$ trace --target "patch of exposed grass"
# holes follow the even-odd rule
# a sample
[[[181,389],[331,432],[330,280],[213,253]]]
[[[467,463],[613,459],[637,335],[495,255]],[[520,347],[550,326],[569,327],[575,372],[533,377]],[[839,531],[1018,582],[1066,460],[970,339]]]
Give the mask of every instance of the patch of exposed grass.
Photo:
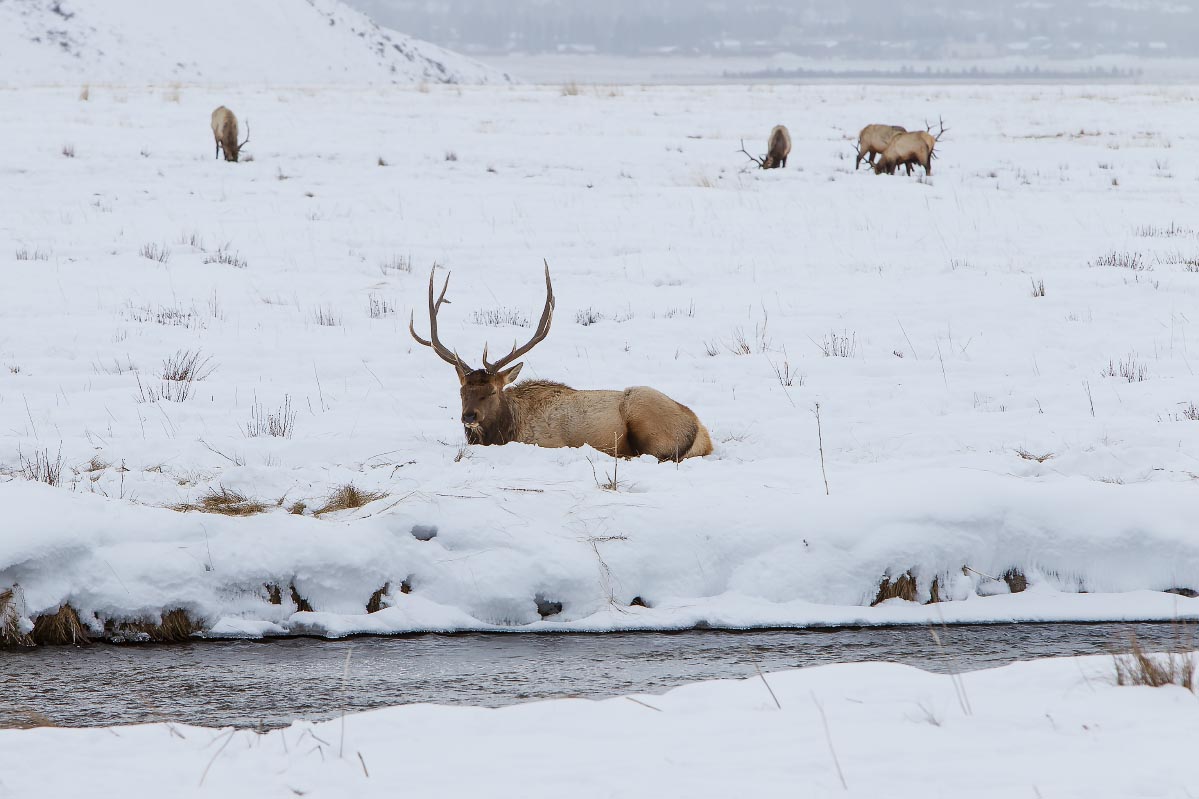
[[[143,245],[139,251],[141,257],[161,263],[165,263],[169,262],[171,255],[170,249],[164,245],[151,242]]]
[[[22,629],[15,590],[11,588],[0,590],[0,646],[27,646],[32,644],[30,638]]]
[[[56,613],[36,617],[33,621],[34,625],[30,637],[34,644],[55,646],[88,644],[91,640],[87,629],[82,623],[76,610],[70,604],[63,604]]]
[[[220,486],[210,489],[199,497],[195,503],[183,503],[173,506],[174,510],[181,512],[199,511],[199,512],[241,517],[255,515],[267,511],[267,505],[259,500],[252,499],[239,492]]]
[[[225,249],[218,249],[215,253],[207,256],[202,261],[207,264],[214,263],[228,265],[240,269],[247,269],[248,263],[245,259],[241,258],[239,253],[231,253]]]
[[[1026,460],[1035,461],[1038,463],[1043,463],[1055,457],[1055,453],[1051,452],[1036,454],[1023,448],[1019,448],[1014,451],[1019,457]]]
[[[18,455],[21,474],[25,479],[36,482],[40,482],[53,486],[57,486],[61,484],[62,465],[61,443],[54,461],[49,458],[48,449],[44,449],[39,452],[35,450],[32,458],[27,458],[18,447]]]
[[[1144,271],[1151,268],[1146,263],[1142,255],[1138,252],[1126,252],[1112,251],[1098,257],[1091,262],[1091,266],[1124,268],[1134,271]]]
[[[366,491],[357,488],[350,482],[339,487],[328,497],[323,505],[312,514],[318,516],[328,513],[358,508],[384,497],[385,493]]]
[[[528,317],[519,310],[501,307],[502,308],[474,310],[471,314],[470,320],[476,324],[498,327],[505,326],[528,327],[530,323]]]
[[[881,579],[876,596],[870,605],[874,606],[891,599],[899,598],[908,601],[917,601],[917,585],[913,574],[909,570],[893,578],[888,574]]]
[[[147,620],[115,623],[111,621],[106,627],[106,634],[113,643],[142,643],[146,642],[165,643],[180,643],[189,641],[198,633],[203,632],[204,626],[200,620],[194,618],[184,609],[177,608],[163,613],[157,621]]]
[[[1108,367],[1101,372],[1101,376],[1110,377],[1119,377],[1130,383],[1142,382],[1148,379],[1147,367],[1139,362],[1136,355],[1132,353],[1118,362],[1109,361]]]
[[[285,395],[283,404],[273,412],[267,410],[257,401],[252,407],[252,417],[245,427],[248,437],[258,437],[267,436],[281,438],[291,438],[294,433],[294,428],[297,412],[291,407],[289,395]]]
[[[382,587],[376,590],[369,599],[366,605],[366,611],[368,614],[377,612],[384,608],[383,600],[390,590],[390,583],[385,583]]]
[[[1132,636],[1128,653],[1117,654],[1113,657],[1117,685],[1159,687],[1176,685],[1194,692],[1197,663],[1193,652],[1175,651],[1163,653],[1148,653],[1140,645],[1138,640]]]

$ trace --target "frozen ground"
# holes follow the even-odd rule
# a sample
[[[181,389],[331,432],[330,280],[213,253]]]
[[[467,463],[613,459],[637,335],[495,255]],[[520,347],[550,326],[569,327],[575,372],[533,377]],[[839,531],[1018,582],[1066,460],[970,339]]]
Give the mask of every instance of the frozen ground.
[[[1199,380],[1193,373],[1199,269],[1194,91],[1178,88],[824,87],[622,88],[474,88],[230,91],[93,88],[86,102],[75,88],[4,90],[0,115],[0,465],[0,588],[17,585],[8,609],[20,627],[69,603],[92,629],[180,607],[217,634],[475,629],[591,629],[981,620],[1199,617],[1199,601],[1163,591],[1199,588]],[[597,389],[650,383],[693,408],[714,434],[716,454],[681,464],[620,463],[616,491],[602,489],[616,465],[594,451],[463,447],[454,371],[407,336],[409,309],[424,329],[424,288],[433,263],[455,271],[441,334],[468,359],[527,335],[542,304],[541,259],[552,266],[558,303],[553,333],[527,357],[523,375]],[[942,116],[949,127],[930,181],[854,172],[849,136],[867,121],[918,124]],[[250,163],[214,161],[207,115],[220,102],[253,122]],[[772,124],[788,123],[796,146],[786,171],[746,171],[738,140],[757,152]],[[172,509],[224,488],[264,502],[265,512],[244,518]],[[349,483],[387,496],[356,510],[312,515],[337,487]],[[163,379],[164,360],[199,352],[206,377],[189,385]],[[908,573],[908,597],[872,607],[881,583]],[[290,436],[257,435],[271,414],[290,421]],[[46,460],[62,469],[58,486],[37,482]]]
[[[0,794],[14,796],[159,796],[168,784],[172,796],[277,797],[390,797],[397,796],[581,797],[874,796],[919,788],[921,796],[1022,797],[1191,797],[1197,780],[1192,746],[1199,729],[1195,695],[1181,688],[1115,687],[1110,657],[1027,662],[958,676],[935,675],[895,664],[838,665],[771,674],[761,679],[693,684],[666,693],[599,700],[563,699],[492,709],[413,705],[353,715],[317,724],[303,721],[262,734],[249,730],[218,730],[167,723],[112,728],[0,730]]]

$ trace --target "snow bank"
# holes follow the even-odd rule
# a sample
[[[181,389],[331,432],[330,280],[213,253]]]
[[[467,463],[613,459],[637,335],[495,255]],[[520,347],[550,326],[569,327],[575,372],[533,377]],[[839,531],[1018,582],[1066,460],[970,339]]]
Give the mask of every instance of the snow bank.
[[[1192,311],[1199,288],[1199,235],[1183,215],[1199,166],[1181,89],[907,88],[662,88],[565,96],[549,88],[315,91],[97,90],[83,103],[74,90],[20,90],[0,114],[1,170],[12,189],[0,197],[0,509],[0,589],[14,585],[22,626],[69,603],[93,629],[182,607],[217,635],[472,629],[595,630],[712,626],[1199,617],[1199,600],[1162,592],[1199,588],[1199,433]],[[601,489],[616,465],[594,450],[463,447],[454,371],[407,336],[408,311],[423,315],[428,270],[435,262],[455,270],[442,336],[469,359],[528,335],[542,299],[541,258],[552,266],[558,305],[552,335],[527,357],[524,374],[596,389],[649,383],[694,408],[718,442],[714,456],[676,464],[621,462],[616,492]],[[951,127],[931,182],[854,173],[848,138],[863,121],[941,115]],[[207,113],[220,101],[254,120],[253,162],[214,162]],[[777,121],[790,122],[798,158],[787,171],[740,171],[739,139],[762,138]],[[157,401],[164,359],[198,350],[213,369],[185,402]],[[171,509],[225,488],[264,502],[265,512],[245,519]],[[344,483],[387,495],[358,510],[312,515]],[[63,465],[59,486],[31,483],[23,475],[38,455]],[[289,437],[262,436],[255,420],[292,413]],[[313,117],[353,121],[311,130],[297,123]],[[872,607],[884,582],[902,597]],[[824,471],[813,408],[820,403]]]
[[[338,0],[273,0],[266,2],[163,0],[6,0],[0,3],[0,85],[43,85],[78,81],[129,85],[164,84],[306,85],[310,84],[475,83],[507,82],[507,76],[470,59],[382,27]]]
[[[169,784],[174,795],[270,796],[298,794],[324,796],[477,795],[504,797],[711,796],[872,796],[918,786],[922,793],[987,797],[1185,797],[1195,782],[1193,743],[1199,731],[1194,695],[1182,688],[1115,687],[1111,658],[1079,658],[1018,663],[995,670],[946,677],[895,664],[837,665],[770,674],[761,679],[699,683],[656,694],[596,701],[564,699],[491,709],[412,705],[358,714],[319,724],[304,722],[263,734],[247,730],[215,730],[168,723],[115,728],[0,730],[0,780],[11,795],[158,795]],[[70,763],[72,768],[30,767],[51,762]]]

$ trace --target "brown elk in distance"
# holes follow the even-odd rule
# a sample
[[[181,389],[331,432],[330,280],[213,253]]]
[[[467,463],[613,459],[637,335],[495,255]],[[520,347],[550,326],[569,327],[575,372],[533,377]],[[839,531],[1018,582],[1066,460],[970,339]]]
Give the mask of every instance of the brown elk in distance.
[[[883,153],[887,146],[896,135],[907,132],[903,126],[872,124],[863,128],[859,133],[857,151],[855,163],[855,172],[860,166],[861,161],[865,159],[872,168],[875,164],[875,157]]]
[[[249,141],[249,125],[247,121],[247,138],[239,144],[237,140],[239,133],[237,118],[231,110],[224,106],[220,106],[211,114],[211,124],[216,146],[215,157],[219,158],[223,150],[226,162],[238,162],[240,149]]]
[[[758,164],[761,169],[784,168],[791,150],[791,140],[788,129],[782,125],[777,125],[772,129],[768,142],[768,151],[766,156],[759,158],[748,153],[745,149],[743,139],[740,151]]]
[[[454,367],[460,380],[461,418],[468,444],[500,445],[515,441],[545,447],[576,447],[587,445],[617,457],[636,457],[646,453],[664,461],[707,455],[713,451],[709,433],[690,409],[654,389],[642,386],[618,390],[577,390],[552,381],[530,380],[513,384],[524,364],[509,365],[547,337],[555,303],[547,262],[545,272],[547,297],[541,318],[531,340],[491,363],[485,346],[480,370],[472,368],[438,339],[438,314],[448,288],[448,275],[439,296],[434,296],[434,274],[431,270],[428,291],[430,338],[424,339],[414,331],[414,313],[409,328],[414,339]]]
[[[912,171],[912,165],[916,164],[925,167],[926,174],[931,174],[931,149],[921,133],[907,132],[898,135],[889,143],[874,166],[875,174],[894,174],[898,167],[906,166],[909,176]]]

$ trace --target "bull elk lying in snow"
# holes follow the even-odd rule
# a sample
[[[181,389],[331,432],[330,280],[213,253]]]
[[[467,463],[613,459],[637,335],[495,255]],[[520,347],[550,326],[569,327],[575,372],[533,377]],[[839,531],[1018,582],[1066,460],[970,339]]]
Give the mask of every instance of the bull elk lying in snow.
[[[754,161],[763,169],[785,168],[788,156],[791,150],[791,140],[788,129],[782,125],[776,125],[772,130],[768,142],[768,151],[766,156],[759,158],[747,153],[742,140],[741,152]]]
[[[455,352],[441,343],[438,336],[438,313],[448,290],[449,275],[438,298],[434,298],[434,275],[431,270],[428,292],[430,339],[421,338],[414,329],[414,314],[410,321],[411,336],[454,367],[460,380],[461,418],[469,444],[500,445],[515,441],[545,447],[578,447],[586,444],[613,456],[632,457],[649,454],[664,462],[711,454],[712,446],[708,431],[690,409],[654,389],[642,386],[616,390],[577,390],[555,382],[536,380],[523,381],[510,387],[524,365],[507,366],[547,337],[555,304],[547,262],[545,272],[547,298],[542,315],[532,339],[495,362],[489,362],[485,345],[480,369],[472,369]]]
[[[863,128],[859,133],[855,166],[855,171],[859,168],[862,160],[867,160],[871,168],[875,165],[875,158],[886,150],[887,146],[898,134],[905,133],[906,129],[901,126],[877,124],[870,124]]]
[[[247,122],[247,138],[239,144],[238,139],[239,132],[237,118],[231,110],[224,106],[220,106],[211,114],[211,124],[216,146],[215,157],[219,158],[223,150],[226,162],[238,162],[240,149],[249,141],[249,123]]]
[[[931,162],[935,155],[935,146],[946,130],[941,120],[938,135],[931,134],[931,126],[926,125],[926,131],[918,132],[907,132],[896,135],[887,146],[874,169],[876,174],[886,173],[893,174],[899,166],[905,166],[908,175],[912,174],[913,164],[923,166],[927,175],[931,175]]]

